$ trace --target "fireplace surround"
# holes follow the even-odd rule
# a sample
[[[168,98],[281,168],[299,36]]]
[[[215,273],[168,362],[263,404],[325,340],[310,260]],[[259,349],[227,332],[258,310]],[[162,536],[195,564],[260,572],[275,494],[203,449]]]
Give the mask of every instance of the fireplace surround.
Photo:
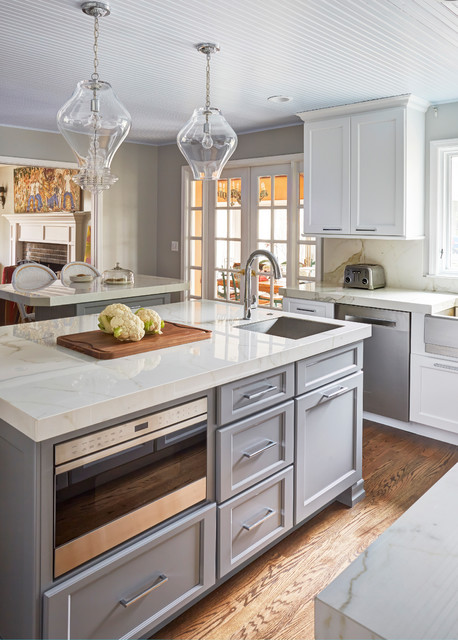
[[[10,225],[9,250],[10,265],[14,264],[23,259],[28,259],[55,266],[62,266],[68,262],[84,260],[88,225],[91,216],[91,212],[67,212],[63,211],[50,213],[26,213],[4,214]]]

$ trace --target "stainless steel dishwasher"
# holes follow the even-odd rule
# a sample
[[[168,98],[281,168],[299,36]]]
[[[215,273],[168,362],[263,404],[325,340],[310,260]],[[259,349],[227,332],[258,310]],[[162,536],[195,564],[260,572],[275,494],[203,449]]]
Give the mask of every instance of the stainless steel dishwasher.
[[[335,315],[337,319],[368,324],[372,325],[372,336],[364,341],[364,357],[363,361],[364,381],[363,410],[368,412],[409,422],[410,355],[410,313],[344,304],[335,304]]]

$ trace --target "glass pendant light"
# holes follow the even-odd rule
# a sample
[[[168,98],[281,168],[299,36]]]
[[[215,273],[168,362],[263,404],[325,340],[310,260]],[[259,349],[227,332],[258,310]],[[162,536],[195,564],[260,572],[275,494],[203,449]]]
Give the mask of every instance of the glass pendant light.
[[[194,179],[199,180],[218,180],[223,168],[237,146],[237,136],[224,117],[219,109],[210,106],[210,55],[220,50],[216,44],[208,43],[196,44],[197,50],[205,54],[207,59],[206,70],[206,102],[205,107],[196,108],[191,118],[178,133],[177,144],[192,170]]]
[[[108,2],[84,2],[81,6],[83,13],[94,17],[94,70],[90,80],[80,81],[71,97],[58,112],[57,121],[59,129],[76,156],[80,170],[73,180],[86,191],[97,192],[107,189],[119,179],[110,172],[110,165],[115,153],[129,132],[131,125],[131,116],[119,101],[108,82],[100,80],[98,72],[98,44],[99,28],[98,19],[110,13]]]

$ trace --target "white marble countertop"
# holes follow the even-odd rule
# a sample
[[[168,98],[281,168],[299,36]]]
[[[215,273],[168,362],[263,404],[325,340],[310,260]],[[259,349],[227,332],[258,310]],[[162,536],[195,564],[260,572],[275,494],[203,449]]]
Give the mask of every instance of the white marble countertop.
[[[457,295],[453,294],[403,289],[397,289],[386,287],[373,290],[355,289],[331,284],[310,282],[301,285],[297,288],[280,288],[279,293],[288,297],[326,302],[352,304],[367,307],[374,307],[392,310],[415,312],[428,314],[439,312],[452,307],[457,303]]]
[[[355,640],[360,638],[405,639],[458,639],[458,465],[455,465],[341,574],[323,591],[317,596],[315,614],[315,635],[317,639],[343,638]]]
[[[11,284],[0,285],[0,298],[14,302],[18,302],[31,306],[43,306],[48,307],[97,301],[127,298],[182,291],[188,288],[186,281],[170,278],[136,274],[134,278],[134,283],[121,285],[103,284],[101,276],[88,283],[69,283],[65,285],[59,280],[54,281],[51,285],[37,291],[16,291]]]
[[[208,301],[191,301],[160,306],[160,313],[163,319],[213,330],[211,339],[111,360],[100,360],[56,345],[56,336],[93,330],[97,328],[97,315],[91,315],[0,327],[0,416],[7,422],[36,441],[44,440],[163,403],[253,374],[292,362],[369,337],[372,331],[367,325],[331,320],[325,322],[336,325],[336,329],[298,340],[287,339],[239,329],[236,325],[244,323],[242,306]],[[294,315],[267,310],[256,309],[251,322],[281,315]],[[315,322],[322,320],[310,318]]]

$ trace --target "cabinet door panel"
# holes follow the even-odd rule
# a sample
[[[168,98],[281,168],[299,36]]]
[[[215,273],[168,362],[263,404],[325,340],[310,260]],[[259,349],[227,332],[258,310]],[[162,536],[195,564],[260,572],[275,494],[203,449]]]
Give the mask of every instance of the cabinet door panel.
[[[219,553],[219,561],[218,576],[222,577],[265,547],[292,527],[293,523],[293,470],[291,466],[286,469],[224,503],[218,507]]]
[[[458,414],[456,404],[456,398],[458,386],[458,364],[451,360],[443,360],[425,356],[413,356],[411,358],[411,408],[410,419],[418,423],[440,428],[458,434]]]
[[[124,638],[139,637],[182,606],[196,597],[215,582],[215,505],[204,508],[138,543],[51,589],[44,594],[44,638],[93,638]]]
[[[285,467],[293,463],[294,449],[294,402],[291,400],[276,407],[217,431],[216,436],[216,484],[217,500],[221,502],[230,498]]]
[[[349,187],[350,165],[350,120],[347,116],[318,122],[306,123],[304,130],[304,228],[306,233],[329,234],[349,233],[350,191]]]
[[[388,109],[378,112],[371,112],[351,117],[351,233],[363,235],[403,235],[404,231],[404,129],[405,109]]]
[[[362,439],[362,373],[358,373],[298,398],[296,402],[296,507],[295,524],[309,517],[359,480],[362,475],[361,461]]]

